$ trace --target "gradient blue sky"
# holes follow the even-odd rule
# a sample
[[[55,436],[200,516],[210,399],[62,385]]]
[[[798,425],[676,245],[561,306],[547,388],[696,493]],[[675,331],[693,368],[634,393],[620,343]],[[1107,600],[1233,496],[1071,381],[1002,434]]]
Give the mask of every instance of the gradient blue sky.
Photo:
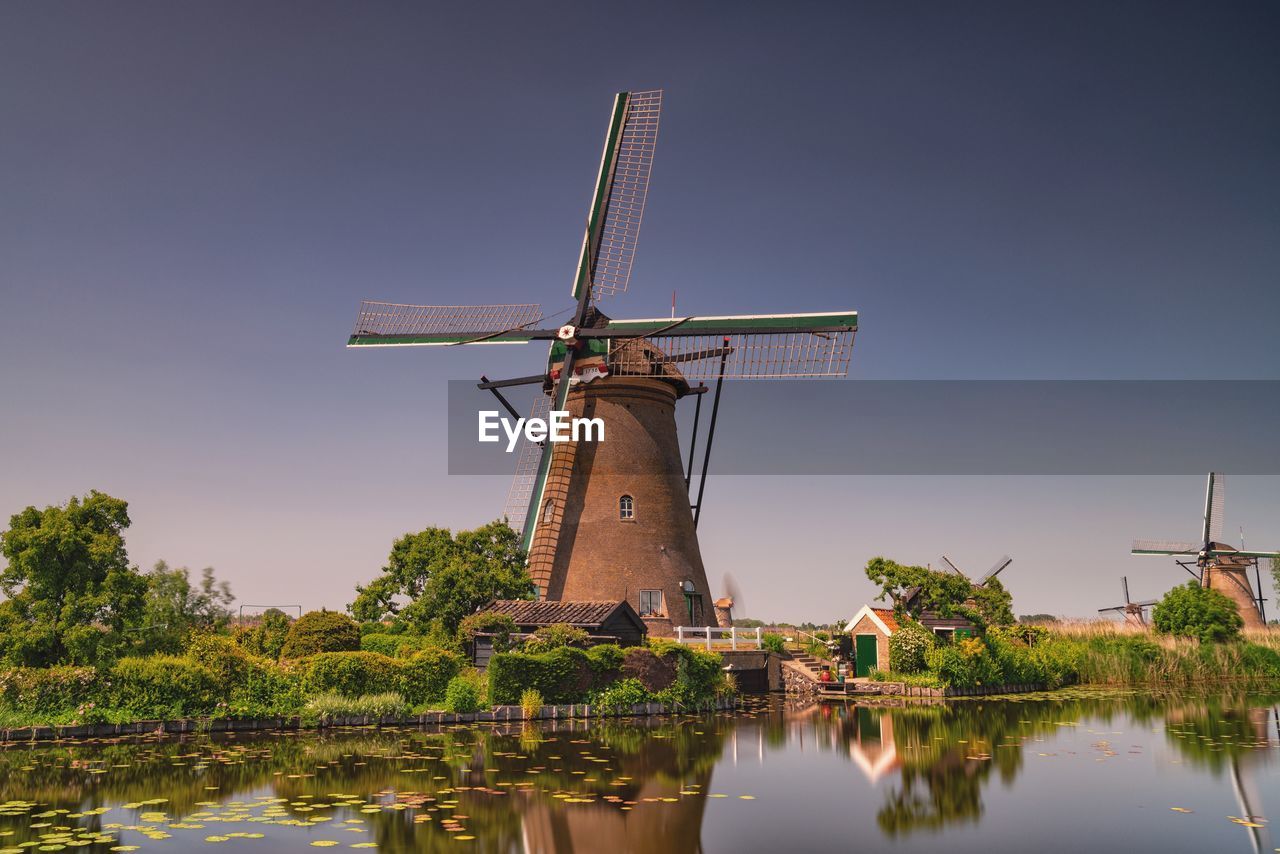
[[[360,297],[427,303],[522,302],[564,306],[613,91],[665,87],[663,127],[632,291],[609,308],[615,316],[665,314],[675,288],[681,313],[801,311],[853,307],[862,313],[852,372],[858,378],[1029,378],[1278,379],[1280,295],[1280,8],[1273,3],[739,3],[559,4],[13,2],[0,7],[0,515],[98,488],[130,500],[132,559],[216,567],[244,602],[340,606],[379,568],[394,536],[432,524],[471,528],[501,511],[505,478],[445,476],[445,380],[531,373],[542,353],[537,347],[349,352],[343,348]],[[701,529],[712,587],[731,569],[758,616],[818,620],[852,613],[872,592],[860,568],[875,553],[926,563],[942,552],[981,570],[1004,551],[1016,557],[1005,577],[1019,611],[1083,614],[1113,602],[1125,572],[1136,595],[1154,595],[1180,579],[1177,567],[1126,555],[1131,536],[1194,537],[1203,477],[932,477],[712,478]],[[1251,545],[1280,547],[1280,477],[1231,477],[1227,529],[1243,525]]]

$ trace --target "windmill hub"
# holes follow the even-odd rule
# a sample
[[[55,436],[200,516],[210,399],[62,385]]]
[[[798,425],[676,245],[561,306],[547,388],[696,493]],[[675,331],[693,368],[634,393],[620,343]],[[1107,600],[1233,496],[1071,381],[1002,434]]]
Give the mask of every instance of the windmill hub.
[[[562,341],[568,343],[572,343],[576,341],[577,328],[571,324],[566,324],[557,329],[557,338]]]

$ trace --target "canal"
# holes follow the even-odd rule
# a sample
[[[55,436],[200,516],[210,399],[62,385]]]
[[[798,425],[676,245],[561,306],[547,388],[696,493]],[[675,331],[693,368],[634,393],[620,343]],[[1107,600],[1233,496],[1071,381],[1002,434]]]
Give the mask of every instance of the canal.
[[[326,848],[408,851],[720,852],[857,850],[1074,852],[1084,850],[1275,851],[1267,819],[1280,813],[1280,693],[1174,693],[1074,691],[1045,696],[888,707],[831,704],[802,707],[764,700],[739,713],[690,717],[461,726],[432,731],[355,729],[229,736],[155,737],[3,746],[0,757],[0,854],[34,851],[196,851],[216,845],[235,851],[299,851]]]

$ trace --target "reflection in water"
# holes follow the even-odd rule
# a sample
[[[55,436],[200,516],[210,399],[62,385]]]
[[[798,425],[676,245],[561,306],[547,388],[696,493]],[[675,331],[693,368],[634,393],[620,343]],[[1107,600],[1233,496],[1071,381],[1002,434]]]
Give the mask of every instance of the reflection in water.
[[[1053,699],[989,700],[892,708],[833,704],[794,708],[768,703],[736,715],[524,725],[483,725],[435,730],[351,730],[236,737],[157,737],[81,743],[6,746],[0,757],[0,852],[80,847],[94,852],[131,844],[146,850],[193,850],[206,842],[263,839],[266,851],[301,850],[316,845],[399,851],[697,851],[729,848],[735,825],[770,818],[801,849],[831,837],[822,813],[801,818],[817,791],[784,778],[824,761],[848,796],[849,814],[834,817],[841,827],[907,844],[918,834],[995,829],[988,814],[993,779],[1005,790],[1019,788],[1027,757],[1053,757],[1064,734],[1089,725],[1162,729],[1175,758],[1197,774],[1196,786],[1212,780],[1231,792],[1253,851],[1272,851],[1258,777],[1280,740],[1276,698],[1248,695],[1193,697],[1082,693]],[[739,763],[764,770],[787,769],[757,782],[766,812],[743,802]],[[1090,734],[1089,762],[1124,758],[1107,736]]]

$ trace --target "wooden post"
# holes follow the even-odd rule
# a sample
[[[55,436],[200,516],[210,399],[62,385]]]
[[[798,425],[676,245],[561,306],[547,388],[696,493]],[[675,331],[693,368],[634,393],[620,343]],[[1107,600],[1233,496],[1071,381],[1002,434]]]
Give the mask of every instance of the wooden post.
[[[677,629],[678,643],[683,644],[684,642],[683,634],[684,628],[683,626],[678,626]]]

